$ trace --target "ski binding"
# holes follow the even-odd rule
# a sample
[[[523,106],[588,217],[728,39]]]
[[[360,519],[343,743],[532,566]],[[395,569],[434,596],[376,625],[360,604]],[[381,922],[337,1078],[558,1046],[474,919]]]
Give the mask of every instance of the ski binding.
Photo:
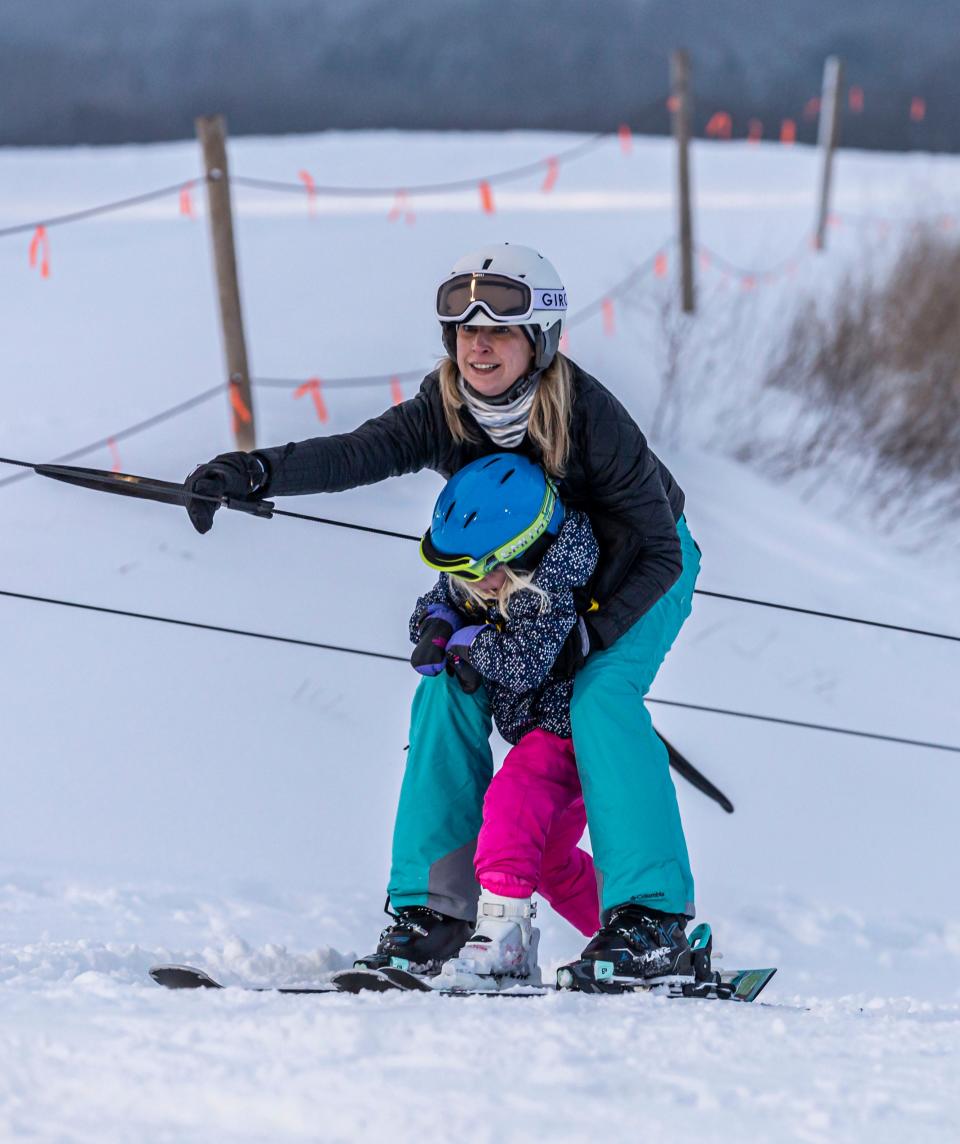
[[[709,925],[701,924],[691,933],[689,941],[692,955],[693,973],[689,975],[668,975],[640,983],[634,978],[617,978],[613,962],[589,959],[580,960],[558,970],[556,987],[561,991],[578,991],[596,994],[615,994],[635,992],[658,992],[672,998],[694,998],[753,1002],[776,973],[775,968],[737,970],[722,972],[711,969],[712,933]]]

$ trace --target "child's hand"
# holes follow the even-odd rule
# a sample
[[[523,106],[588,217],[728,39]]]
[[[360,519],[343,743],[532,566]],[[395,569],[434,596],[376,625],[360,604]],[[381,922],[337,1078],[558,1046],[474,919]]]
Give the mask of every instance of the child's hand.
[[[482,685],[482,677],[470,661],[471,649],[474,641],[480,633],[488,629],[489,625],[472,625],[460,629],[451,635],[446,648],[447,670],[456,677],[466,695],[474,692]]]
[[[470,655],[472,646],[479,634],[490,629],[490,624],[464,626],[455,631],[449,638],[447,649],[447,654],[451,656],[458,656],[470,663]]]
[[[420,639],[411,656],[411,665],[420,673],[427,676],[435,676],[444,670],[448,642],[455,628],[461,621],[457,613],[441,604],[431,604],[427,610],[426,616],[420,625]]]
[[[483,678],[477,670],[465,660],[458,657],[448,657],[446,664],[447,673],[456,678],[463,692],[469,695],[477,691],[483,682]]]

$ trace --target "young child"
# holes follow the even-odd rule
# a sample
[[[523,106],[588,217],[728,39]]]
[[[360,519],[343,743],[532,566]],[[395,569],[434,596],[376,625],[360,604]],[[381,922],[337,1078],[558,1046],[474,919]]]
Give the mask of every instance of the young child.
[[[442,965],[442,986],[497,987],[504,979],[540,983],[537,955],[539,932],[532,924],[535,891],[586,936],[599,928],[599,900],[592,858],[577,846],[587,823],[571,738],[570,705],[574,682],[550,675],[555,659],[577,620],[576,590],[585,587],[598,561],[598,546],[585,513],[564,509],[555,487],[538,465],[519,454],[497,453],[472,462],[448,481],[435,506],[431,527],[420,545],[424,562],[442,572],[434,588],[418,600],[410,625],[413,666],[423,675],[453,672],[466,692],[485,686],[496,727],[512,747],[486,792],[474,868],[481,887],[476,927],[458,956]]]

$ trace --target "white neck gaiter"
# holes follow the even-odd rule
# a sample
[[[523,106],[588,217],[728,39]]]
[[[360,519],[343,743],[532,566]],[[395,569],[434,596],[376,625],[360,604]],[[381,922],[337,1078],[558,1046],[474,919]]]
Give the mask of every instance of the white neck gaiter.
[[[526,433],[531,409],[539,384],[539,379],[521,396],[512,402],[501,404],[492,404],[485,401],[470,390],[462,377],[458,375],[458,389],[469,411],[486,434],[498,445],[504,448],[513,448],[519,444]]]

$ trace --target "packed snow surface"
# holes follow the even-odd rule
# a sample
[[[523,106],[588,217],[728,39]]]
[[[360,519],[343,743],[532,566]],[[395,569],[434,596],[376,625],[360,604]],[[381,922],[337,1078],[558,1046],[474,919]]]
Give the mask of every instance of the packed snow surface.
[[[711,921],[726,966],[779,966],[760,1006],[633,997],[510,999],[163,992],[146,975],[156,961],[196,963],[228,985],[315,984],[377,941],[414,674],[400,664],[1,597],[4,780],[0,811],[0,1139],[91,1141],[587,1140],[686,1134],[699,1140],[948,1141],[960,1134],[960,924],[955,827],[960,771],[954,754],[655,705],[656,725],[735,801],[733,817],[680,784],[702,920]],[[840,154],[829,253],[806,252],[819,161],[806,149],[719,143],[694,148],[698,238],[716,255],[758,275],[747,293],[701,262],[702,323],[717,344],[688,358],[678,395],[680,417],[652,441],[687,492],[687,519],[705,554],[700,587],[943,631],[960,631],[957,567],[911,534],[912,552],[877,530],[848,489],[804,497],[733,461],[736,431],[793,298],[879,257],[889,225],[948,210],[960,191],[960,162],[927,156]],[[460,252],[502,238],[541,246],[562,270],[575,314],[668,244],[673,157],[667,140],[636,140],[628,155],[614,141],[562,170],[553,192],[541,192],[542,175],[494,189],[497,214],[483,214],[472,190],[411,198],[412,221],[387,219],[394,197],[317,199],[236,189],[237,235],[251,361],[259,379],[370,377],[429,367],[439,352],[431,290]],[[409,543],[292,521],[221,514],[209,537],[196,536],[179,510],[29,478],[0,487],[0,589],[404,655],[407,612],[430,579]],[[178,215],[178,196],[49,231],[49,278],[28,267],[29,232],[0,240],[3,456],[41,462],[105,438],[218,384],[223,373],[202,195],[193,191],[194,218]],[[659,698],[957,745],[958,645],[702,597],[653,690]],[[322,184],[400,186],[491,173],[562,151],[575,137],[363,134],[234,142],[233,172],[293,182],[306,169]],[[30,222],[197,176],[195,146],[0,152],[0,226]],[[648,428],[656,417],[665,367],[662,303],[672,283],[649,272],[615,302],[614,331],[598,315],[571,328],[570,355],[608,384]],[[84,456],[81,463],[174,479],[232,443],[226,399],[218,398]],[[388,381],[326,390],[327,424],[290,387],[255,390],[260,443],[346,430],[390,404]],[[424,473],[370,489],[283,506],[412,533],[422,532],[440,479]],[[547,971],[579,952],[581,937],[543,907],[541,953]],[[796,274],[763,277],[800,250]]]

